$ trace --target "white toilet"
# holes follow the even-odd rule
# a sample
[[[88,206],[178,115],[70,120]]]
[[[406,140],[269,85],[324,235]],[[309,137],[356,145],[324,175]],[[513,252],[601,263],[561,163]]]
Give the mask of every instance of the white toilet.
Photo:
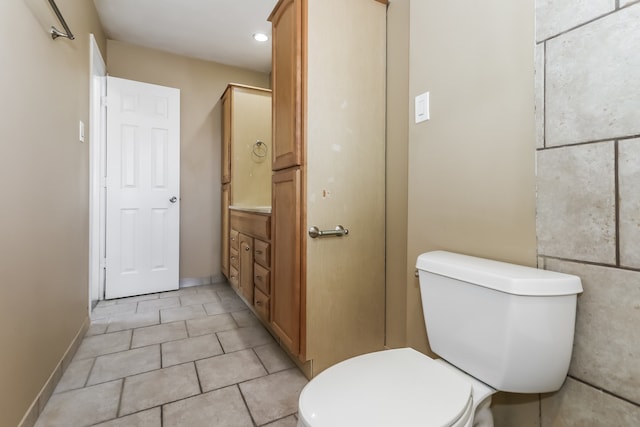
[[[384,426],[471,427],[488,427],[494,425],[490,409],[491,395],[498,391],[525,393],[543,393],[558,390],[566,378],[572,351],[577,294],[582,292],[580,277],[441,251],[420,254],[417,261],[424,317],[431,349],[443,359],[434,360],[410,348],[381,351],[351,358],[327,369],[310,381],[299,396],[298,427]]]

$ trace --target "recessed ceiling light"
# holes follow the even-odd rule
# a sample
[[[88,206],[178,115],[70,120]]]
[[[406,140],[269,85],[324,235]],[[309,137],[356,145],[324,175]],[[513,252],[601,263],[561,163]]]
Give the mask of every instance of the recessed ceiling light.
[[[267,35],[262,33],[256,33],[252,35],[254,39],[259,42],[265,42],[269,39]]]

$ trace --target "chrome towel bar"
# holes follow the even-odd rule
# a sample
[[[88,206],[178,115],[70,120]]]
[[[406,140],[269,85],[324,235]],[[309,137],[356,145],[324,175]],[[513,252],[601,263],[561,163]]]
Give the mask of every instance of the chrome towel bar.
[[[56,27],[52,26],[50,31],[51,35],[54,40],[59,37],[65,37],[71,40],[75,40],[75,37],[68,26],[66,22],[54,0],[48,0],[51,6],[59,21],[62,25],[65,31],[65,32],[59,31]]]
[[[334,236],[335,237],[339,237],[347,235],[349,232],[349,230],[344,228],[342,225],[337,225],[334,230],[319,230],[318,226],[313,226],[309,228],[308,233],[311,238],[326,237]]]

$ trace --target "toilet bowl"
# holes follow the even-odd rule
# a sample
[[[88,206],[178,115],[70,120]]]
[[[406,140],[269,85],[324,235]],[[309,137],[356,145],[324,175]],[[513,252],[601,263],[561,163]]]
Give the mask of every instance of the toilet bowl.
[[[489,416],[490,396],[496,391],[438,359],[434,360],[410,348],[402,348],[371,353],[349,359],[331,367],[317,376],[304,388],[299,400],[298,427],[323,427],[356,426],[379,427],[399,426],[406,427],[421,426],[472,427],[477,405],[484,402]]]
[[[492,427],[494,422],[490,410],[491,396],[497,391],[524,393],[544,393],[559,390],[566,377],[572,352],[577,294],[582,292],[581,280],[575,276],[441,251],[435,251],[420,255],[417,262],[424,319],[431,348],[441,359],[434,360],[410,348],[381,351],[358,356],[339,363],[320,373],[305,386],[299,398],[298,427],[387,427],[391,426],[464,427]]]

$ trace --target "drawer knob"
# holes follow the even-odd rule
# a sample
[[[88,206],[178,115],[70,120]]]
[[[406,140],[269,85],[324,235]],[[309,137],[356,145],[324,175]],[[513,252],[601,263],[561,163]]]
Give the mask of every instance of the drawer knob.
[[[251,248],[249,246],[245,246],[245,251],[250,251]]]

